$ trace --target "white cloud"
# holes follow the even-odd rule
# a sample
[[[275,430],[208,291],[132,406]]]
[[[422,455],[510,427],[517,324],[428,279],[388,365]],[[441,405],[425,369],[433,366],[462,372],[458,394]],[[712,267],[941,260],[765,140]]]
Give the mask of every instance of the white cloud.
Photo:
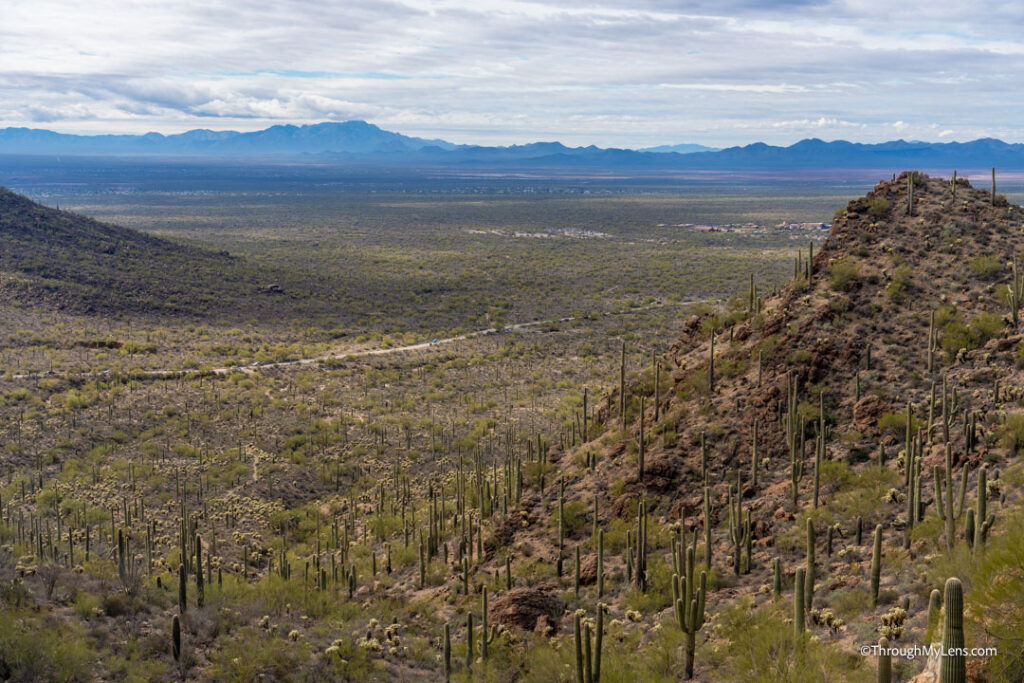
[[[961,135],[973,132],[1024,140],[1024,126],[1013,113],[1024,107],[1016,77],[1024,68],[1024,9],[993,2],[908,8],[866,0],[779,3],[768,0],[695,0],[682,10],[675,0],[568,0],[559,3],[519,0],[348,0],[344,3],[315,3],[303,0],[179,0],[170,4],[144,0],[84,3],[67,0],[9,0],[0,27],[0,125],[42,125],[61,130],[174,132],[193,127],[253,129],[276,123],[362,118],[410,134],[447,137],[458,142],[507,143],[559,138],[568,143],[631,146],[687,141],[724,145],[757,140],[784,144],[804,135],[836,134],[874,142],[895,135],[947,137],[931,119],[939,110]]]

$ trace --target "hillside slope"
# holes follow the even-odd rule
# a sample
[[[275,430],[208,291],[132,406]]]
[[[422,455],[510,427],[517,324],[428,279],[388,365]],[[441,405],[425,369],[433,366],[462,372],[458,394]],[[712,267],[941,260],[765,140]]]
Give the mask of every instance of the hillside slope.
[[[237,260],[225,253],[217,253],[165,240],[134,230],[97,221],[84,216],[40,205],[25,197],[0,187],[0,271],[3,275],[0,298],[25,304],[44,300],[63,308],[88,312],[148,311],[155,312],[198,313],[252,290],[254,286],[238,273]]]

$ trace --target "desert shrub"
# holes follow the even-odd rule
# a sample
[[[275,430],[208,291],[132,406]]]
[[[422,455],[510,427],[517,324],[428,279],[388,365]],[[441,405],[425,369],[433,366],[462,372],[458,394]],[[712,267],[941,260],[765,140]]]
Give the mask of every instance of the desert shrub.
[[[740,358],[724,357],[716,360],[716,378],[730,378],[745,373],[749,366],[748,362]]]
[[[755,364],[758,358],[758,351],[760,351],[762,362],[767,362],[773,358],[779,343],[779,335],[771,335],[762,339],[759,344],[752,349],[750,359]]]
[[[1024,413],[1011,413],[1006,416],[1005,422],[1000,427],[998,431],[1000,445],[1016,454],[1024,444]]]
[[[94,679],[96,654],[82,633],[53,619],[44,620],[35,617],[17,618],[9,611],[0,620],[0,679],[15,681],[89,681]]]
[[[948,322],[961,319],[959,312],[954,308],[947,304],[942,304],[935,309],[935,324],[940,329],[945,326]]]
[[[867,201],[867,210],[868,214],[874,217],[879,217],[884,215],[888,210],[890,206],[890,202],[884,197],[875,197]]]
[[[787,608],[791,608],[791,601],[772,602],[755,609],[752,599],[745,597],[739,599],[716,616],[716,635],[727,644],[723,647],[707,648],[698,652],[698,663],[702,653],[716,680],[731,681],[763,681],[768,682],[824,680],[873,681],[874,677],[867,658],[851,653],[842,653],[827,644],[811,637],[809,631],[799,642],[796,638]]]
[[[996,313],[983,313],[971,320],[970,325],[973,338],[979,347],[989,340],[995,337],[1002,332],[1006,324],[1002,316]]]
[[[893,274],[892,278],[886,286],[886,294],[889,299],[896,303],[901,303],[905,300],[907,289],[909,288],[911,275],[912,272],[909,266],[905,264],[898,265]]]
[[[566,537],[573,537],[583,528],[587,518],[587,507],[583,501],[567,501],[564,505],[564,530]],[[553,510],[553,525],[557,530],[558,520],[558,508],[556,504]]]
[[[1000,333],[1005,326],[1005,322],[1000,315],[993,313],[982,313],[966,323],[959,319],[953,319],[944,325],[942,339],[942,347],[951,355],[955,355],[959,350],[964,349],[970,350],[978,348]]]
[[[990,255],[979,255],[969,260],[968,265],[971,272],[976,276],[983,279],[989,279],[997,275],[1002,271],[1003,267],[1002,263],[996,258]]]
[[[791,353],[789,360],[794,364],[803,364],[809,362],[813,356],[813,353],[807,349],[797,349]]]
[[[832,263],[829,267],[829,284],[830,288],[836,291],[848,291],[855,285],[859,275],[859,269],[856,263],[844,259]]]
[[[251,627],[245,627],[238,630],[233,638],[226,641],[221,649],[215,651],[211,658],[211,677],[216,680],[258,680],[264,678],[278,680],[289,679],[310,657],[309,647],[304,641],[292,642],[284,638],[271,636],[265,631]]]
[[[642,614],[652,614],[671,606],[672,590],[671,586],[672,568],[659,556],[652,555],[648,561],[648,589],[645,593],[638,590],[631,590],[626,593],[623,603],[626,609],[636,610]]]
[[[881,430],[886,431],[896,436],[903,436],[906,428],[906,414],[902,412],[890,412],[879,416],[878,425]]]
[[[834,592],[828,598],[828,606],[839,616],[849,623],[863,614],[870,609],[870,592],[865,588],[858,587],[850,589],[841,589]]]

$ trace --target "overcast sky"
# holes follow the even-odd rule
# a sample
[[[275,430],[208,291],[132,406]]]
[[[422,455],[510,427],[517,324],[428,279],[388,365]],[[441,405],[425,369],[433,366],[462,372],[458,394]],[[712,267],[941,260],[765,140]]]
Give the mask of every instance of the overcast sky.
[[[566,144],[635,147],[688,141],[721,146],[759,141],[785,145],[805,137],[871,142],[891,139],[966,140],[986,136],[1024,142],[1024,2],[936,2],[926,3],[849,1],[830,3],[759,0],[672,0],[525,2],[514,0],[245,0],[3,0],[0,15],[0,125],[47,128],[64,132],[178,132],[193,128],[253,130],[275,124],[364,119],[393,131],[463,143],[506,144],[558,139]]]

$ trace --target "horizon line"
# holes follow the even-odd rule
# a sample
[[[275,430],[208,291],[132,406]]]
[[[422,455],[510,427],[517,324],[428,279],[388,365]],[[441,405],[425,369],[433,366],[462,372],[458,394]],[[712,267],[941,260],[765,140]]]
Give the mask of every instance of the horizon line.
[[[815,136],[799,138],[787,144],[769,143],[756,139],[741,144],[721,145],[690,141],[676,142],[664,142],[640,147],[602,146],[595,142],[584,145],[568,145],[557,139],[537,139],[500,145],[479,143],[455,143],[443,138],[426,134],[404,133],[364,119],[348,119],[343,121],[326,120],[309,123],[282,122],[245,130],[230,128],[221,129],[198,127],[170,133],[153,130],[137,133],[111,131],[101,132],[78,132],[26,125],[10,125],[3,127],[0,131],[13,130],[38,131],[77,137],[90,138],[109,136],[134,137],[140,138],[152,135],[171,137],[197,132],[248,134],[266,131],[275,128],[307,128],[325,125],[341,125],[353,123],[362,123],[382,131],[419,139],[432,139],[460,146],[477,147],[501,147],[524,146],[534,144],[559,144],[571,149],[593,147],[609,150],[643,151],[659,147],[668,147],[684,145],[695,145],[709,148],[711,152],[762,144],[770,147],[787,148],[806,141],[818,141],[826,143],[844,142],[866,146],[900,142],[911,144],[964,144],[986,140],[992,140],[1008,145],[1024,143],[1010,141],[990,135],[963,140],[955,139],[940,139],[934,140],[893,138],[875,142],[864,142],[848,138],[827,139]]]

